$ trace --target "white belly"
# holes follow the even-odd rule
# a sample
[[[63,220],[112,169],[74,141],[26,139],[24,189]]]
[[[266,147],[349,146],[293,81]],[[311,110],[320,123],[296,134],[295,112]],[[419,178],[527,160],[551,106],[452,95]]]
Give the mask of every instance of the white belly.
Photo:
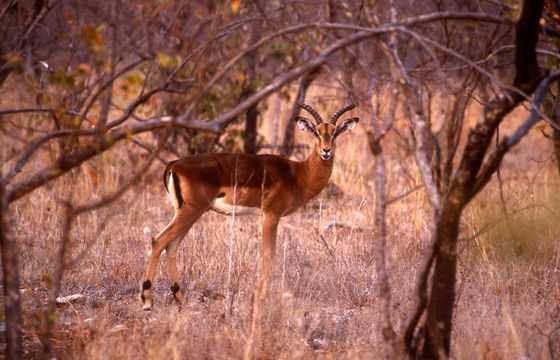
[[[212,210],[222,214],[229,215],[233,215],[235,210],[235,215],[256,214],[258,213],[258,208],[254,207],[248,207],[236,205],[236,206],[229,204],[225,203],[222,198],[218,198],[213,201],[211,205]]]

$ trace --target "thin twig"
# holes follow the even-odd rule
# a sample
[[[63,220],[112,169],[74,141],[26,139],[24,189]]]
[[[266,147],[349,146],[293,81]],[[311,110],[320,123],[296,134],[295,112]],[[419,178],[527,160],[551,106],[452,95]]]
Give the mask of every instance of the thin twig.
[[[138,140],[139,139],[132,138],[131,141],[139,146],[143,149],[150,153],[152,155],[158,160],[165,165],[167,165],[168,162],[162,157],[160,156],[158,152],[153,150],[150,146],[146,145]]]
[[[318,229],[314,227],[314,229],[316,233],[319,240],[318,242],[322,244],[325,248],[330,256],[334,258],[335,257],[334,253],[329,246],[325,239],[321,233]]]
[[[386,201],[387,205],[389,205],[398,201],[404,198],[418,190],[422,188],[424,186],[422,185],[417,185],[412,188],[399,195],[395,196],[391,198]]]

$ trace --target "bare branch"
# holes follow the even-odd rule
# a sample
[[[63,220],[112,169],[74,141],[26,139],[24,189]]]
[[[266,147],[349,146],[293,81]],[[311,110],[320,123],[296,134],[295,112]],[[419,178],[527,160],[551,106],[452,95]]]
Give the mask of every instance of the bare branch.
[[[560,71],[555,70],[551,72],[541,83],[535,93],[534,100],[532,103],[532,110],[529,118],[520,125],[513,134],[505,138],[497,145],[495,150],[489,155],[487,160],[482,167],[475,183],[469,196],[472,198],[487,184],[491,177],[498,167],[504,155],[524,137],[529,131],[541,118],[539,108],[552,81],[557,81],[560,77]]]
[[[398,201],[404,198],[418,190],[422,188],[424,186],[420,185],[417,185],[401,194],[398,195],[391,198],[386,201],[387,203],[387,205],[389,205]]]
[[[42,7],[40,11],[35,18],[29,19],[33,21],[28,24],[25,32],[21,38],[19,46],[17,46],[21,48],[23,45],[33,33],[36,28],[52,9],[58,4],[60,0],[56,0],[51,3],[48,3]]]
[[[23,109],[18,109],[0,110],[0,116],[5,115],[21,113],[38,112],[47,112],[52,113],[55,111],[51,108],[25,108]]]
[[[170,116],[165,118],[159,118],[139,123],[123,126],[112,130],[103,136],[92,138],[91,142],[78,149],[67,156],[58,163],[47,165],[35,175],[22,181],[14,185],[8,190],[6,195],[9,202],[14,201],[25,195],[46,183],[62,175],[83,162],[110,148],[121,140],[126,139],[135,134],[154,130],[171,126],[177,126],[186,127],[174,122]]]
[[[107,128],[112,128],[121,124],[129,118],[136,109],[147,101],[154,95],[166,89],[168,85],[168,81],[166,83],[155,88],[154,88],[138,97],[138,98],[125,109],[123,114],[117,119],[107,124]]]
[[[62,137],[71,136],[86,136],[95,134],[96,132],[92,130],[86,131],[79,131],[67,129],[68,130],[64,130],[54,131],[34,140],[27,145],[15,165],[1,181],[5,187],[11,179],[20,172],[27,163],[33,154],[44,144],[53,139]]]
[[[152,155],[163,164],[166,165],[167,163],[167,161],[163,158],[155,151],[152,148],[145,144],[134,138],[132,138],[131,141],[136,144],[143,149],[148,152]]]
[[[1,11],[0,12],[0,21],[5,16],[8,11],[17,1],[18,0],[12,0],[4,2],[4,5]]]
[[[134,69],[139,65],[143,63],[146,59],[142,58],[135,61],[129,64],[123,68],[107,77],[101,76],[89,86],[92,88],[99,85],[96,92],[90,97],[88,102],[85,106],[83,110],[79,115],[85,118],[93,106],[98,97],[111,86],[114,82],[116,80],[128,72]],[[81,108],[83,104],[88,98],[87,96],[78,107]]]

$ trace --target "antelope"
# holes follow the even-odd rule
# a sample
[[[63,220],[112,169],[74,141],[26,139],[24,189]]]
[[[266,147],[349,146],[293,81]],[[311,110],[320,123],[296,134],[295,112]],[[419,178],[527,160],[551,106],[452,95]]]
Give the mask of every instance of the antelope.
[[[175,209],[174,217],[168,225],[156,236],[152,239],[152,246],[147,267],[140,294],[144,310],[150,310],[152,306],[151,288],[160,255],[165,248],[167,253],[168,267],[171,279],[171,291],[179,306],[183,303],[183,296],[179,283],[179,276],[176,264],[176,255],[179,244],[195,222],[209,209],[226,215],[247,213],[253,208],[259,209],[263,212],[262,237],[262,269],[257,285],[257,292],[261,292],[261,299],[267,288],[275,252],[277,228],[281,218],[294,212],[323,189],[326,185],[332,173],[336,139],[340,134],[351,131],[360,119],[355,117],[347,119],[338,125],[335,123],[342,114],[354,108],[355,104],[351,102],[334,113],[328,122],[324,122],[318,112],[312,107],[306,104],[299,105],[312,115],[316,124],[307,118],[298,116],[295,120],[301,129],[315,134],[315,143],[312,153],[303,161],[293,161],[277,155],[267,154],[256,155],[229,153],[201,154],[193,155],[169,162],[163,174],[164,186]]]

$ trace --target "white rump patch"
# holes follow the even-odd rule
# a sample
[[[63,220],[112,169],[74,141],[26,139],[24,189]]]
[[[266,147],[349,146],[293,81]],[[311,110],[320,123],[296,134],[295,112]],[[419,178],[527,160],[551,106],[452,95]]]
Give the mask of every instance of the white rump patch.
[[[175,208],[179,208],[179,204],[175,192],[174,180],[173,179],[172,172],[169,173],[168,186],[167,185],[168,193],[168,197],[170,201]]]
[[[229,215],[233,215],[234,209],[235,207],[235,215],[255,214],[259,213],[258,212],[257,208],[253,207],[235,206],[228,204],[224,202],[223,198],[217,198],[212,202],[211,206],[212,210],[222,214]]]

